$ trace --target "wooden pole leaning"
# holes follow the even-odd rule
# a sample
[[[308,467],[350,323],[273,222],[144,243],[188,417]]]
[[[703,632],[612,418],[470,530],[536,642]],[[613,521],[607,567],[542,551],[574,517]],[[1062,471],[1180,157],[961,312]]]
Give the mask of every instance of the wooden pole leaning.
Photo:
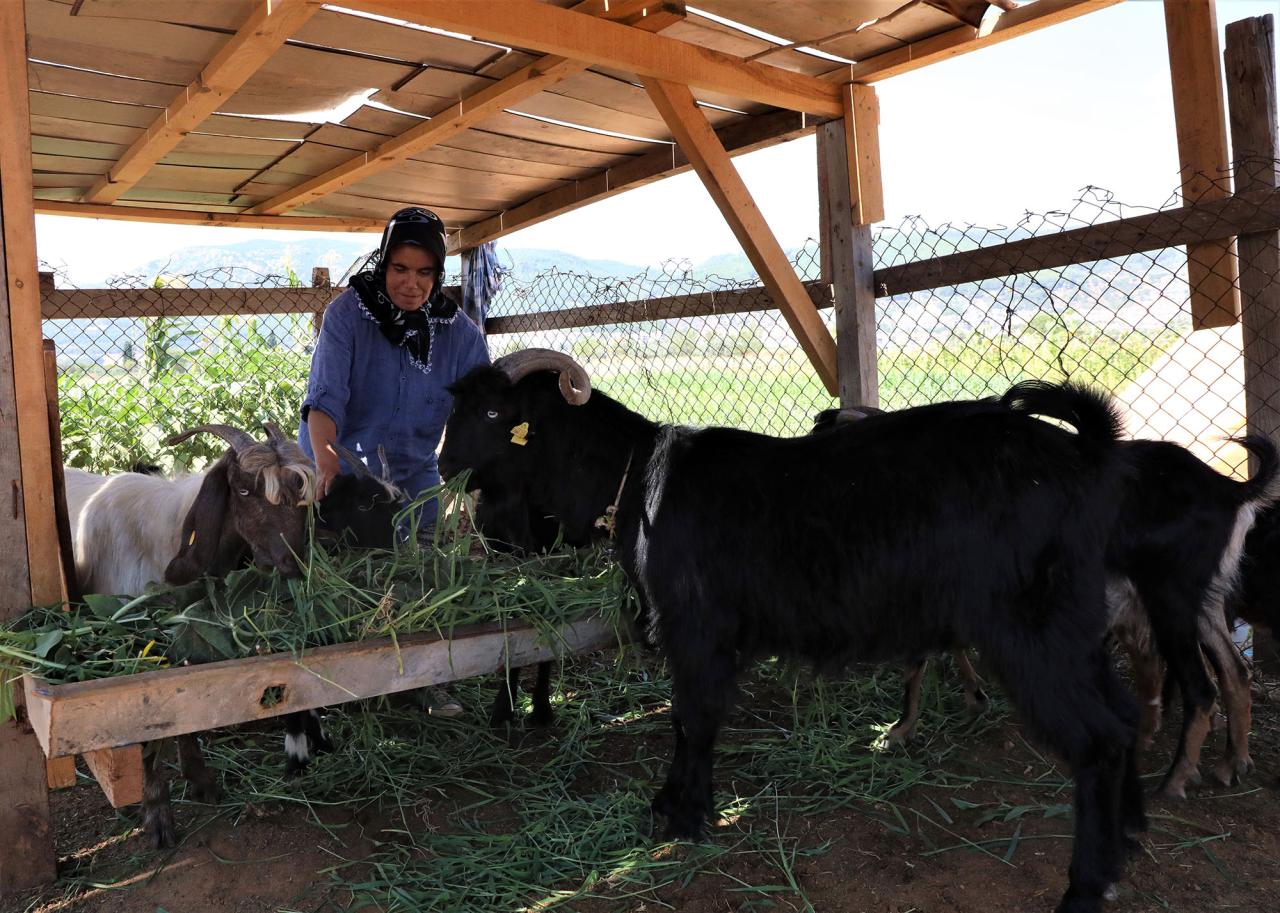
[[[656,79],[648,79],[646,89],[674,136],[721,212],[774,301],[784,315],[829,393],[835,397],[839,391],[835,341],[817,311],[808,293],[772,232],[721,142],[697,105],[688,87]]]

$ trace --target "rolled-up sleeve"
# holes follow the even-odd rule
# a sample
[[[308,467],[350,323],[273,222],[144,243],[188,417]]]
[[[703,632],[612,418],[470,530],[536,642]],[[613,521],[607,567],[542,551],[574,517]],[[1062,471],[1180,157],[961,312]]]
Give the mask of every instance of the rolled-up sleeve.
[[[335,299],[326,309],[320,336],[313,354],[306,395],[301,408],[301,417],[305,421],[313,408],[331,417],[341,434],[349,399],[353,358],[353,329],[351,322],[354,316],[354,309],[347,306],[343,295]]]

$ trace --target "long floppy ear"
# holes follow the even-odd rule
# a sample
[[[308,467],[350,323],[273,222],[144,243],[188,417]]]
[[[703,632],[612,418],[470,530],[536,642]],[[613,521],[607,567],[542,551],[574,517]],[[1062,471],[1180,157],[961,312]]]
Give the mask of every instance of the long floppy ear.
[[[206,473],[200,489],[183,522],[179,552],[169,563],[165,571],[165,582],[175,585],[186,584],[214,570],[214,565],[222,550],[223,526],[228,514],[229,499],[228,470],[230,454],[219,459]]]

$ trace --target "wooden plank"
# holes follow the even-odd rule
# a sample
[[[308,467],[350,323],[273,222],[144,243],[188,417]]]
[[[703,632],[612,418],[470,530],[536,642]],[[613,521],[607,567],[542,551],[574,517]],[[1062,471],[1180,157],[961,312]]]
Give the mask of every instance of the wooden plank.
[[[1280,228],[1280,191],[1240,195],[1062,232],[877,270],[874,283],[880,298],[1024,273],[1232,237],[1241,233],[1271,231]]]
[[[253,208],[251,213],[277,215],[311,202],[408,158],[414,154],[463,132],[486,118],[521,99],[540,91],[563,76],[583,68],[582,64],[558,56],[537,61],[475,95],[459,101],[456,112],[421,123],[407,131],[382,143],[370,152],[353,158]]]
[[[647,88],[653,100],[766,287],[784,315],[823,383],[834,397],[838,392],[837,362],[835,342],[773,234],[713,129],[701,114],[688,87],[651,78]]]
[[[47,779],[45,760],[35,737],[14,721],[0,722],[0,899],[16,895],[40,884],[52,881],[56,876],[56,863],[48,808]]]
[[[467,226],[448,239],[450,253],[478,245],[588,204],[687,170],[691,167],[686,154],[677,147],[653,152],[535,197],[492,218]],[[822,120],[791,112],[775,112],[735,123],[716,132],[722,146],[732,155],[760,149],[807,134]]]
[[[491,0],[483,4],[460,4],[451,0],[350,0],[349,7],[585,62],[627,69],[641,76],[730,93],[770,105],[805,112],[839,116],[839,100],[831,85],[821,80],[763,64],[743,62],[728,55],[533,0]]]
[[[8,100],[0,114],[0,550],[0,622],[11,620],[34,602],[52,603],[58,599],[56,531],[53,522],[51,456],[45,411],[39,306],[39,275],[36,261],[28,98],[25,9],[23,3],[2,3],[0,9],[0,95]],[[56,878],[56,863],[48,803],[47,771],[34,735],[20,718],[0,722],[0,899]],[[18,714],[26,712],[17,693]],[[0,688],[15,687],[1,681]]]
[[[262,0],[237,33],[227,41],[196,79],[179,92],[139,139],[120,158],[118,162],[85,196],[86,203],[105,204],[113,202],[138,181],[161,159],[182,142],[184,136],[212,114],[250,78],[319,7],[305,0]]]
[[[127,221],[172,224],[203,225],[298,230],[381,232],[385,226],[385,220],[351,217],[313,216],[260,216],[241,213],[209,213],[152,207],[83,204],[49,200],[35,200],[35,212],[43,214],[112,219]]]
[[[60,556],[63,598],[69,602],[79,602],[83,600],[77,578],[72,534],[69,518],[69,510],[66,497],[61,432],[56,351],[54,340],[44,338],[43,343],[45,393],[48,406],[48,425],[53,459],[52,463],[54,506]],[[42,302],[45,294],[44,274],[42,274],[41,290]]]
[[[775,310],[773,299],[763,285],[744,288],[612,303],[490,318],[485,323],[486,335],[508,334],[633,323],[645,323],[662,320]],[[820,282],[806,282],[804,287],[814,307],[819,309],[831,307],[833,303],[830,284]]]
[[[54,290],[43,295],[41,306],[42,319],[91,319],[145,316],[184,317],[263,314],[312,313],[325,307],[333,295],[329,289],[299,288],[219,288],[197,289],[172,288],[154,289],[129,289]]]
[[[77,781],[76,762],[75,756],[66,756],[46,759],[46,780],[49,790],[75,786]]]
[[[86,764],[97,780],[112,807],[119,808],[140,803],[143,797],[143,768],[142,745],[137,743],[120,747],[99,749],[85,752],[83,756]]]
[[[992,28],[984,34],[969,26],[963,26],[833,70],[823,78],[840,82],[872,83],[984,48],[1115,5],[1121,0],[1037,0],[1001,14]],[[829,49],[840,54],[839,46],[834,44]]]
[[[876,329],[874,265],[869,226],[857,222],[855,215],[856,198],[850,167],[856,158],[847,152],[848,131],[846,124],[835,120],[819,128],[817,134],[818,170],[824,176],[819,186],[826,197],[823,207],[826,215],[821,246],[824,276],[830,279],[836,312],[836,337],[841,405],[845,407],[860,405],[878,406],[878,375],[876,357]]]
[[[1263,16],[1232,22],[1226,26],[1225,67],[1236,193],[1274,191],[1280,184],[1280,152],[1277,148],[1277,94],[1275,80],[1276,62],[1273,17]],[[1280,233],[1274,230],[1238,236],[1247,432],[1264,435],[1280,444]],[[1280,670],[1280,654],[1275,633],[1254,629],[1254,663],[1273,674]],[[1258,472],[1257,459],[1250,454],[1250,474]]]
[[[195,732],[491,673],[507,666],[524,666],[571,653],[600,649],[619,642],[611,625],[598,618],[587,618],[562,626],[549,644],[532,628],[501,629],[493,625],[456,631],[452,640],[431,635],[400,636],[397,643],[389,638],[318,648],[302,655],[278,654],[149,672],[94,681],[53,686],[31,677],[23,679],[33,727],[47,755],[66,755]],[[283,687],[283,698],[266,706],[260,701],[266,689]]]
[[[378,144],[363,154],[351,158],[253,208],[253,213],[280,214],[352,185],[399,164],[476,126],[487,123],[497,132],[542,142],[551,134],[575,149],[592,149],[603,152],[624,153],[636,148],[637,144],[535,121],[506,113],[506,109],[526,101],[566,77],[584,71],[586,64],[550,54],[534,61],[492,84],[459,98],[445,110],[433,110],[434,116]],[[643,21],[642,29],[660,29],[669,23],[670,12],[663,12]],[[631,11],[620,7],[605,15],[626,16]]]
[[[1214,0],[1166,0],[1164,6],[1183,199],[1192,202],[1221,199],[1232,193],[1227,174],[1228,161],[1227,128]],[[1228,326],[1238,321],[1240,312],[1237,261],[1230,238],[1188,246],[1188,279],[1193,329]]]
[[[842,102],[845,112],[843,120],[847,161],[848,190],[852,196],[851,214],[853,222],[860,225],[867,225],[884,220],[884,209],[880,162],[879,133],[880,111],[875,89],[869,86],[851,85],[844,87]]]
[[[68,98],[72,97],[104,104],[128,106],[145,106],[161,109],[171,101],[178,86],[169,83],[118,76],[71,67],[33,61],[28,64],[31,90]],[[158,111],[152,110],[141,127],[153,120]]]
[[[52,456],[48,431],[39,307],[39,271],[35,247],[31,145],[23,4],[0,4],[0,47],[6,55],[0,66],[0,98],[7,98],[0,135],[0,189],[3,199],[4,252],[11,333],[12,359],[18,423],[22,495],[24,506],[32,604],[54,603],[62,597],[52,485]]]

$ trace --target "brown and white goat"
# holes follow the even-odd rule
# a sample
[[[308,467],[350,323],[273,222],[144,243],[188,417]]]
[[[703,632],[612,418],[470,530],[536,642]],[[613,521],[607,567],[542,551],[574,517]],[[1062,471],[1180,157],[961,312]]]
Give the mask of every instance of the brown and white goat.
[[[258,566],[295,577],[300,572],[294,555],[303,553],[306,540],[306,504],[314,498],[314,466],[296,443],[268,428],[269,439],[262,443],[243,431],[225,424],[202,425],[169,438],[171,446],[199,433],[213,433],[227,441],[228,451],[204,472],[171,479],[137,472],[102,476],[67,468],[67,490],[78,579],[83,592],[139,596],[149,583],[185,584],[203,575],[223,575],[238,566],[249,554]],[[176,839],[167,781],[161,763],[163,742],[152,742],[146,750],[143,808],[145,832],[157,846],[172,846]],[[218,794],[216,781],[205,765],[195,734],[177,737],[182,774],[191,782],[195,798],[212,802]]]

